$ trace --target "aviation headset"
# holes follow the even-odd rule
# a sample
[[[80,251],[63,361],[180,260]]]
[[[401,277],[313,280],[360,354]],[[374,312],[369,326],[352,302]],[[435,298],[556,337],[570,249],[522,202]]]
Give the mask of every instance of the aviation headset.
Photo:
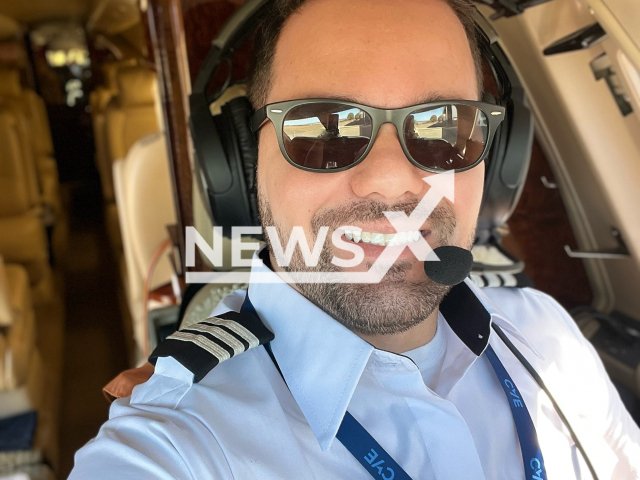
[[[230,236],[231,226],[250,226],[259,225],[255,180],[257,153],[256,137],[251,131],[249,125],[253,109],[247,97],[237,97],[222,105],[220,114],[212,115],[209,108],[211,103],[221,96],[231,81],[231,68],[223,86],[212,98],[207,95],[207,88],[221,65],[230,62],[233,54],[248,34],[258,26],[271,2],[267,0],[247,0],[225,24],[215,39],[194,82],[189,100],[191,113],[190,128],[196,152],[197,164],[196,174],[215,224],[222,226],[225,236]],[[483,93],[483,101],[506,106],[506,117],[496,132],[486,163],[485,188],[479,219],[477,238],[478,243],[488,243],[494,235],[496,227],[503,225],[511,214],[519,198],[528,169],[533,135],[533,125],[530,112],[526,106],[524,90],[514,70],[497,42],[497,36],[486,20],[476,11],[476,24],[481,54],[490,66],[498,91],[498,99],[487,93]]]

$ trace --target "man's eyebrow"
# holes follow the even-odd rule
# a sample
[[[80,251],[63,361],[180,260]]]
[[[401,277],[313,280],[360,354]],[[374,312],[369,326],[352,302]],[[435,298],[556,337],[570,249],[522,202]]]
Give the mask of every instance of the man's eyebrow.
[[[413,103],[414,105],[441,101],[460,100],[463,98],[459,96],[451,96],[435,92],[433,93],[428,93],[414,98]]]
[[[451,96],[438,93],[427,93],[416,97],[408,104],[403,106],[410,106],[435,102],[442,101],[457,100],[461,100],[462,98],[455,96]],[[369,103],[364,99],[357,96],[348,96],[337,94],[326,94],[321,96],[312,98],[322,98],[353,103],[358,103],[364,105],[369,105]]]

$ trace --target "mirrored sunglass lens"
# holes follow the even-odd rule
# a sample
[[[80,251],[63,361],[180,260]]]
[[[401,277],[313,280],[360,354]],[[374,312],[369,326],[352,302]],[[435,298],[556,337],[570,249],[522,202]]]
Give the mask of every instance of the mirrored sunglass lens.
[[[479,159],[483,152],[488,138],[489,131],[487,117],[478,107],[458,104],[450,104],[415,111],[406,118],[404,126],[404,136],[407,149],[414,160],[424,167],[445,170],[461,169],[472,165]]]
[[[292,161],[296,164],[303,167],[320,170],[333,170],[349,166],[356,162],[365,151],[370,141],[372,132],[372,121],[370,116],[359,108],[337,103],[327,103],[304,104],[293,108],[286,114],[283,124],[283,141],[286,152]]]

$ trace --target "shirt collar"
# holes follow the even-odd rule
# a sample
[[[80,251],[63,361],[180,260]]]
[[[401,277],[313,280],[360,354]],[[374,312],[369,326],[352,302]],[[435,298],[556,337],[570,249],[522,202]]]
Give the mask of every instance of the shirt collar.
[[[250,282],[248,295],[259,317],[275,335],[271,347],[285,381],[323,450],[327,450],[336,434],[361,375],[374,348],[312,303],[259,260],[252,267],[252,278],[262,277],[259,283]]]
[[[444,360],[440,377],[441,381],[437,385],[436,392],[445,398],[473,364],[478,357],[482,355],[489,344],[491,336],[495,334],[491,327],[493,322],[516,338],[539,357],[541,357],[516,326],[498,308],[469,278],[462,283],[454,286],[440,304],[439,309],[450,329],[447,333],[447,353]]]
[[[544,358],[541,354],[527,339],[521,331],[509,318],[506,314],[502,312],[498,306],[470,279],[466,279],[465,283],[491,317],[492,322],[496,323],[499,327],[509,333],[512,337],[517,339],[520,342],[539,358],[544,361]],[[513,288],[513,290],[521,290],[517,288]]]
[[[251,275],[253,279],[261,279],[250,283],[248,295],[260,319],[275,335],[271,347],[285,381],[323,450],[329,448],[336,434],[362,374],[373,352],[381,353],[311,302],[267,267],[260,258],[260,253],[265,254],[264,249],[256,254]],[[539,356],[522,334],[474,283],[468,280],[452,288],[439,307],[448,327],[445,331],[447,349],[436,393],[445,397],[488,346],[492,320]]]

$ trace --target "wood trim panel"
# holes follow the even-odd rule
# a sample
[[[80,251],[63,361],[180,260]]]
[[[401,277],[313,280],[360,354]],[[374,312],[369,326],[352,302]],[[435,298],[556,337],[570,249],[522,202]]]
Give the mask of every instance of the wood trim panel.
[[[158,74],[159,90],[163,108],[166,139],[177,209],[177,223],[181,255],[181,262],[184,257],[184,238],[185,226],[193,225],[192,202],[191,142],[188,127],[188,94],[190,90],[184,46],[184,33],[181,4],[179,0],[149,0],[146,16],[146,25]]]

